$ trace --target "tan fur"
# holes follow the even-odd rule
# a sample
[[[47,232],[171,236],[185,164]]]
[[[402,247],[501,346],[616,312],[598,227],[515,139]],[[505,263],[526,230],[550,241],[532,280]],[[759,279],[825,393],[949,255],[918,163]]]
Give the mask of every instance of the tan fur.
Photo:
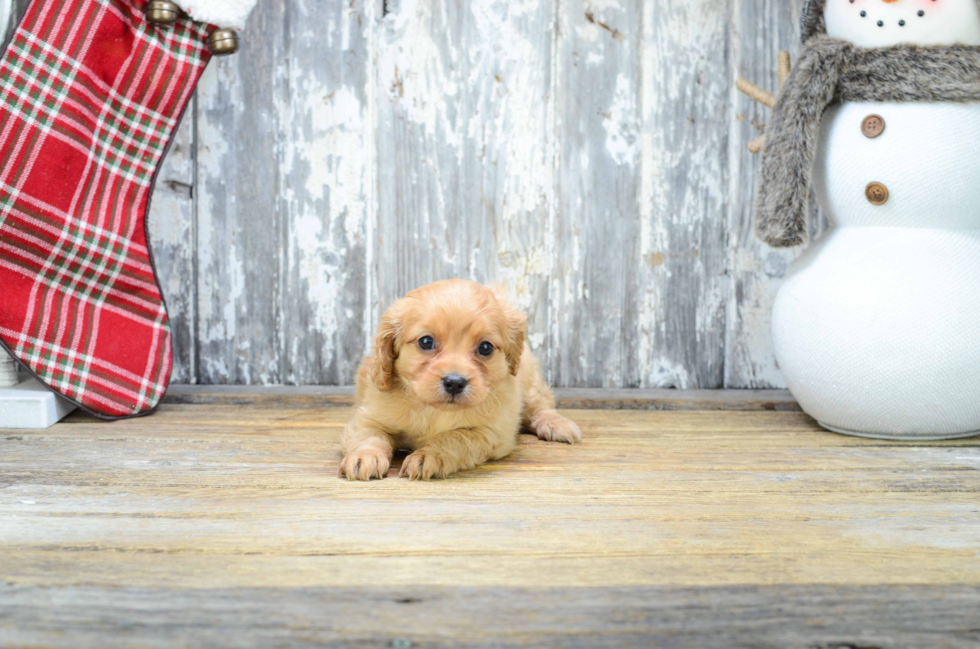
[[[556,413],[554,396],[542,377],[538,362],[525,344],[526,316],[510,307],[498,292],[465,280],[445,280],[417,289],[391,306],[379,326],[373,355],[363,360],[357,379],[357,410],[342,434],[343,458],[339,475],[353,481],[385,477],[395,449],[402,448],[414,451],[405,459],[400,475],[412,479],[441,478],[511,454],[522,425],[544,440],[571,443],[582,440],[578,425]],[[443,390],[442,378],[452,372],[468,379],[468,390],[454,398]],[[417,341],[425,335],[435,338],[436,350],[423,351]],[[496,348],[490,357],[481,357],[476,350],[486,340]]]

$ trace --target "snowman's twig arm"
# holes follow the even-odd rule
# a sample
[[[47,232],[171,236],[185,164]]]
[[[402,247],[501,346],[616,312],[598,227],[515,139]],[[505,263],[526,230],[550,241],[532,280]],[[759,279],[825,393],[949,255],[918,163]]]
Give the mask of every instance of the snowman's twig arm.
[[[739,91],[756,101],[771,109],[776,106],[776,96],[743,78],[738,78],[735,85]],[[778,78],[780,89],[784,85],[791,72],[791,60],[790,55],[787,51],[783,50],[778,53]],[[765,134],[748,143],[748,150],[753,154],[759,154],[766,142]]]
[[[778,78],[780,89],[784,85],[790,74],[791,70],[791,59],[788,51],[783,50],[778,53]]]
[[[752,99],[769,108],[774,108],[776,104],[776,96],[753,83],[740,77],[736,82],[737,89]]]

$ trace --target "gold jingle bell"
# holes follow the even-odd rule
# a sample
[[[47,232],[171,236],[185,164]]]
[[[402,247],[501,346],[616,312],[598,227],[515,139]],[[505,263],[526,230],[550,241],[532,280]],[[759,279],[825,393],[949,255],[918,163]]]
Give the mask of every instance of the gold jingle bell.
[[[207,43],[211,54],[215,56],[221,56],[233,54],[238,51],[240,44],[238,33],[232,29],[218,29],[211,33],[208,38]]]
[[[181,13],[180,8],[174,3],[167,0],[152,0],[146,5],[145,12],[145,16],[149,22],[158,25],[172,25],[177,21]]]

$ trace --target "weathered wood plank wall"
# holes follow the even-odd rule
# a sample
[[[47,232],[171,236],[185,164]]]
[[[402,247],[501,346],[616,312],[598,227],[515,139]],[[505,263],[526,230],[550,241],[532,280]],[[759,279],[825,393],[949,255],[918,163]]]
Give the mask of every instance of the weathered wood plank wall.
[[[416,285],[453,275],[507,283],[516,302],[529,313],[530,339],[555,385],[601,387],[782,387],[770,348],[769,315],[776,289],[795,253],[768,249],[751,235],[751,208],[758,161],[744,149],[769,114],[736,92],[733,81],[742,75],[774,88],[777,50],[798,51],[796,22],[803,0],[261,0],[249,24],[241,54],[211,64],[156,187],[151,226],[161,279],[174,323],[176,382],[349,384],[385,305]]]

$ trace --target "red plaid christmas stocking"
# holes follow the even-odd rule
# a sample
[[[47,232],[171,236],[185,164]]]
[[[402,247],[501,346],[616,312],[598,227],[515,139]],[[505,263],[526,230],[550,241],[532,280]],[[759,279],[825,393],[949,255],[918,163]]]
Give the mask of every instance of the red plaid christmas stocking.
[[[169,324],[147,241],[145,218],[155,174],[199,78],[210,57],[206,40],[214,27],[184,17],[168,27],[149,24],[143,12],[147,0],[34,0],[0,59],[0,343],[49,387],[101,418],[120,418],[145,414],[157,405],[167,388],[172,363]]]

